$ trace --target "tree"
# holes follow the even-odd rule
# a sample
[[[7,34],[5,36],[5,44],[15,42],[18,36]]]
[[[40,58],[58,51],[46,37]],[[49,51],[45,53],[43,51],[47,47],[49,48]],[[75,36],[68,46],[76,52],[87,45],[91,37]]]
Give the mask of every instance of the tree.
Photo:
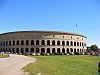
[[[90,51],[98,51],[98,46],[96,45],[91,45],[90,49],[92,50]]]
[[[89,45],[87,48],[87,52],[91,52],[91,47]]]

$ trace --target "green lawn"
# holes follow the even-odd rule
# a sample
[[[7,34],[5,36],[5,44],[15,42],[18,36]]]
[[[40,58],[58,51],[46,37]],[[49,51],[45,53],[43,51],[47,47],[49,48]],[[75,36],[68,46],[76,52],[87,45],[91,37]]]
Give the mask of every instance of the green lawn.
[[[6,54],[0,54],[0,58],[5,58],[9,56]]]
[[[98,70],[97,64],[100,59],[100,57],[96,56],[79,56],[81,55],[77,56],[75,55],[71,55],[69,56],[32,56],[36,58],[37,58],[37,62],[33,63],[30,64],[25,67],[24,68],[25,71],[30,72],[30,75],[37,75],[37,73],[41,73],[41,75],[97,75],[97,68]]]

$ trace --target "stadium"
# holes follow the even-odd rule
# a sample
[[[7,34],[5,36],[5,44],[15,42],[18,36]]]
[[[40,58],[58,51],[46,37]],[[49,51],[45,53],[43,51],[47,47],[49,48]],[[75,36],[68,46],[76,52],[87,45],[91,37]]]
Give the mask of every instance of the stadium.
[[[0,52],[7,52],[15,54],[25,54],[40,55],[46,55],[59,54],[57,55],[64,54],[84,54],[86,51],[86,41],[87,37],[86,36],[74,33],[67,32],[51,31],[18,31],[14,32],[9,32],[0,34]]]

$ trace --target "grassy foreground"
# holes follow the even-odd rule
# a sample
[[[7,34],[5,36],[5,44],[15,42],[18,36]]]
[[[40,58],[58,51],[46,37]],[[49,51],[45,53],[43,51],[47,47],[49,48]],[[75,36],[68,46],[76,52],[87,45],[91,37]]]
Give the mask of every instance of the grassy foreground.
[[[5,58],[9,56],[5,54],[0,54],[0,58]]]
[[[33,57],[37,58],[37,62],[33,63],[30,64],[25,67],[24,66],[24,70],[30,73],[30,75],[38,75],[38,73],[42,73],[39,75],[97,75],[97,68],[98,70],[97,64],[100,59],[100,57],[96,56],[79,56],[81,55],[77,56],[75,55],[71,55],[69,56],[33,56]]]

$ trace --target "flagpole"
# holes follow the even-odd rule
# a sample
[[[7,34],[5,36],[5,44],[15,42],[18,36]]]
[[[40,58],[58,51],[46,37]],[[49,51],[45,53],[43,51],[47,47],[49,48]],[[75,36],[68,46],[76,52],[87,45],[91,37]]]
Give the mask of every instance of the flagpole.
[[[76,25],[76,33],[78,33],[78,25],[76,23],[75,27]]]

